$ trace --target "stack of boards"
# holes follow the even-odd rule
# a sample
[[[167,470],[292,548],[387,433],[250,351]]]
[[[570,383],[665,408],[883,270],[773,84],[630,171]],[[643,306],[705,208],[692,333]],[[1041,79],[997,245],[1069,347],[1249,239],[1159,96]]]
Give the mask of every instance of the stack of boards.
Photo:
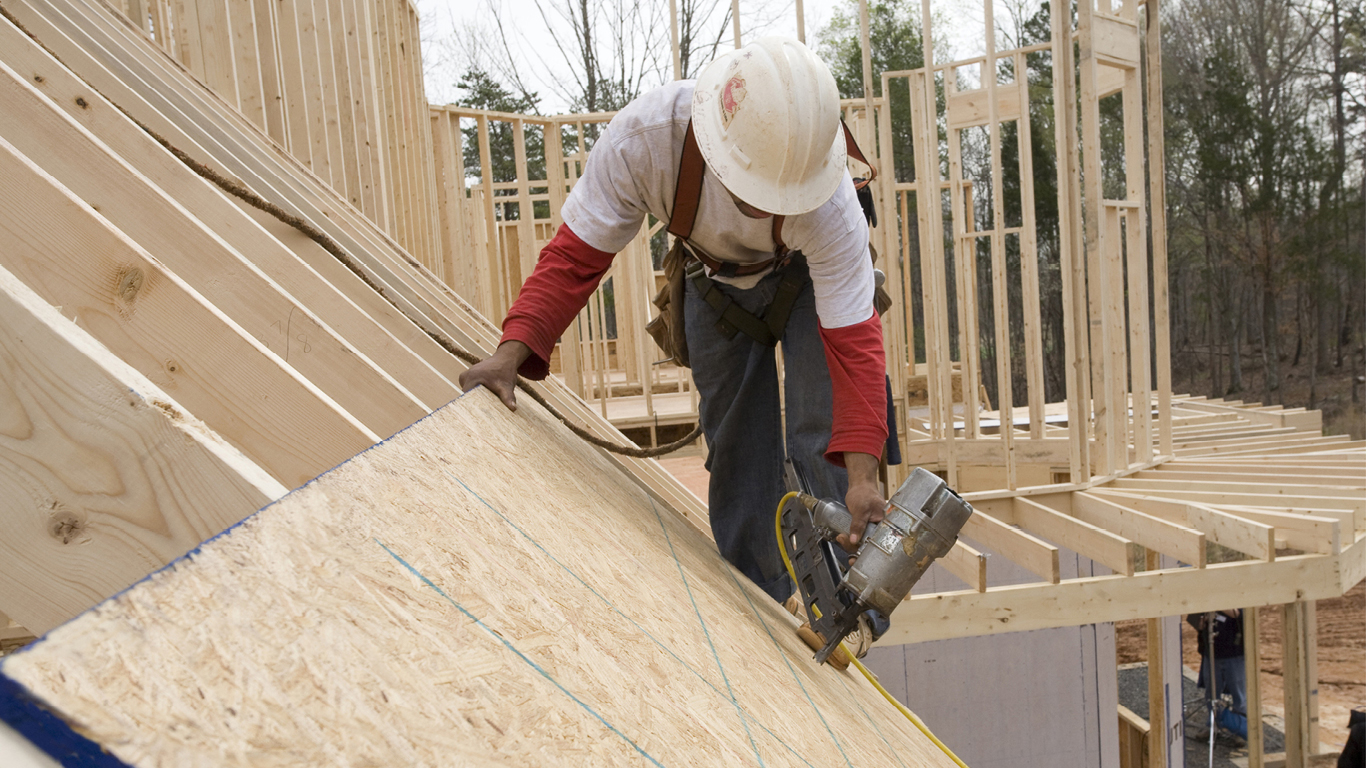
[[[148,766],[445,765],[671,765],[946,766],[954,764],[857,673],[817,665],[794,632],[795,620],[725,564],[707,539],[533,403],[512,414],[485,390],[476,390],[314,480],[0,663],[0,717],[51,754],[75,764]]]

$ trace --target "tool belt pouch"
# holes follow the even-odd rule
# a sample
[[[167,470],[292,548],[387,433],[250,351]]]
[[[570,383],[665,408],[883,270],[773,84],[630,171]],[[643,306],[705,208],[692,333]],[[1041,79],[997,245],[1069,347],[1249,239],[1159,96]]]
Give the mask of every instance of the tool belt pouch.
[[[673,246],[664,258],[663,267],[665,282],[653,300],[660,313],[646,325],[646,330],[665,354],[665,360],[671,359],[681,367],[690,367],[685,330],[684,312],[685,302],[684,293],[687,262],[692,258],[683,243],[683,238],[675,238]]]

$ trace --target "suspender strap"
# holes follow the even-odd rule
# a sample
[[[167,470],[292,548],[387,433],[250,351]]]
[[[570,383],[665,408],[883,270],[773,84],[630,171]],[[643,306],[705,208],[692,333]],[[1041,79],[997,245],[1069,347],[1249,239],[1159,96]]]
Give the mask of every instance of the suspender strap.
[[[673,209],[667,232],[686,241],[691,235],[700,201],[702,184],[705,168],[705,162],[701,153],[690,120],[686,132],[676,184]]]
[[[847,155],[869,167],[869,176],[865,179],[855,179],[855,189],[862,189],[872,182],[877,176],[877,170],[865,157],[859,148],[847,124],[841,118],[841,125],[846,145]]]
[[[782,338],[791,311],[802,288],[809,279],[804,257],[798,253],[793,255],[783,271],[779,286],[775,292],[773,299],[764,313],[763,320],[773,337]]]
[[[713,281],[706,276],[703,266],[700,262],[693,262],[687,269],[687,278],[692,281],[699,296],[711,306],[718,316],[716,328],[719,333],[728,339],[733,338],[737,332],[741,332],[758,342],[771,347],[776,345],[777,341],[766,323],[734,302],[733,298],[718,289]]]
[[[715,282],[708,278],[700,262],[691,262],[686,271],[687,280],[691,280],[697,293],[718,315],[716,330],[728,339],[740,331],[755,341],[770,347],[775,346],[782,337],[793,306],[804,285],[808,282],[808,271],[803,257],[797,252],[783,268],[781,280],[772,300],[761,316],[757,317],[734,302],[732,298],[717,288]]]

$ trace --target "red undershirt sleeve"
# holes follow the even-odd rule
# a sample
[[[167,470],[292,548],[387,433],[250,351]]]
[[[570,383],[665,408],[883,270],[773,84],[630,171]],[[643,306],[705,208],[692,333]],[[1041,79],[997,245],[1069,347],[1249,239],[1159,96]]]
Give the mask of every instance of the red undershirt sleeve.
[[[844,452],[860,452],[881,458],[888,435],[885,379],[886,370],[880,319],[870,308],[870,317],[861,323],[834,329],[819,328],[832,383],[833,405],[832,436],[825,455],[825,459],[838,466],[844,466]]]
[[[519,367],[519,374],[531,380],[542,380],[549,374],[549,360],[554,346],[595,289],[610,266],[615,254],[595,249],[577,237],[566,224],[562,224],[551,241],[542,249],[539,260],[531,276],[526,280],[503,323],[502,342],[516,340],[527,344],[533,354]]]

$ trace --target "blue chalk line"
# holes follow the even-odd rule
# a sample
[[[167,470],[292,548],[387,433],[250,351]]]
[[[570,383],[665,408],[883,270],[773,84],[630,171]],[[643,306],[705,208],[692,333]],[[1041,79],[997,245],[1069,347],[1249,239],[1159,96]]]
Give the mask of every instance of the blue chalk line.
[[[633,747],[637,752],[659,768],[664,768],[661,763],[609,722],[599,713],[580,699],[546,671],[499,634],[485,624],[459,603],[446,594],[443,590],[377,538],[373,540],[406,569],[490,635],[499,641],[586,711],[590,713],[605,726]]]
[[[748,720],[738,704],[716,648],[712,640],[706,623],[697,606],[696,601],[663,520],[652,498],[651,507],[655,514],[668,544],[695,613],[701,625],[714,659],[725,683],[728,695],[736,709],[754,753],[762,768],[764,763],[748,725]]]
[[[562,563],[533,537],[461,480],[443,467],[438,467],[442,471],[527,540],[553,562],[582,585],[614,612],[630,623],[647,638],[710,688],[718,695],[725,695],[714,684],[636,621],[624,613],[575,572]],[[810,768],[815,768],[812,763],[795,751],[793,747],[747,711],[737,701],[737,706],[747,720],[751,721],[786,749],[792,756],[801,761]]]

